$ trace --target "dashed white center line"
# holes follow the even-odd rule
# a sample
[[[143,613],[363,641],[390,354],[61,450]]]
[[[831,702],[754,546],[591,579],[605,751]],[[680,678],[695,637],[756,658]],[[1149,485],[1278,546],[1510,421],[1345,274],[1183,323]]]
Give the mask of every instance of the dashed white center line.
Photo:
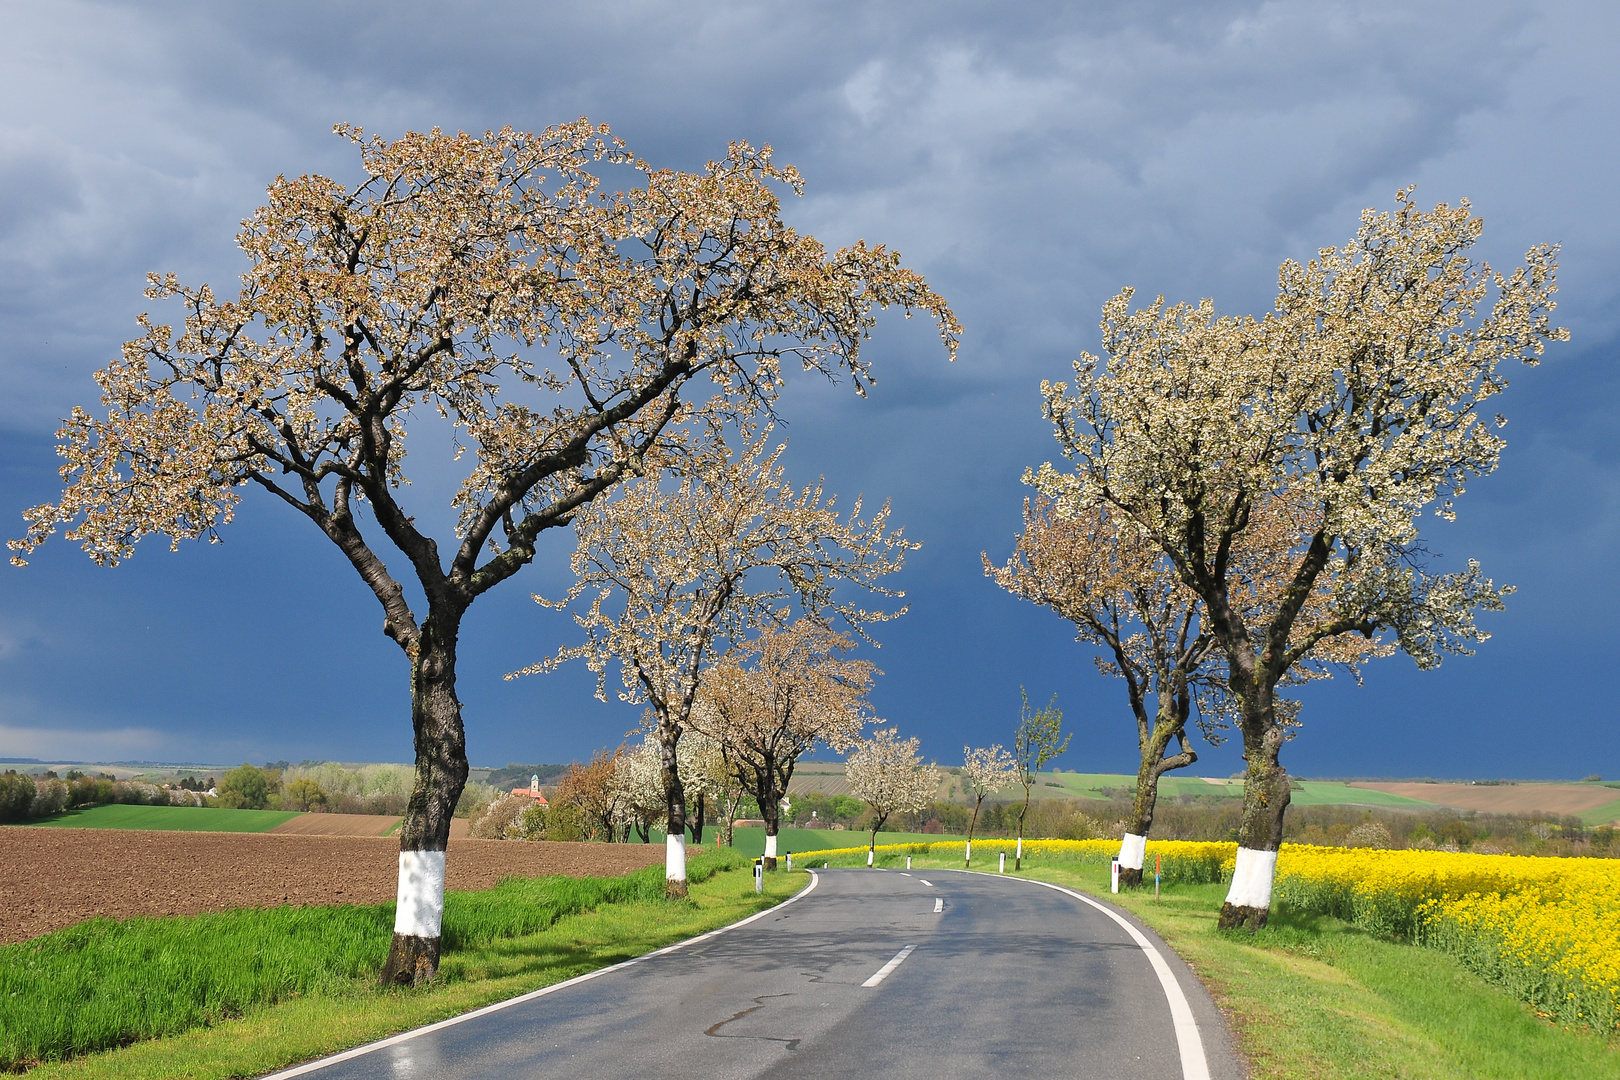
[[[868,988],[877,986],[902,963],[909,954],[915,949],[916,945],[908,945],[902,949],[889,961],[872,976],[860,985],[864,988]]]
[[[943,909],[943,902],[942,898],[936,898],[935,899],[934,913],[941,913]]]
[[[912,876],[910,873],[902,872],[901,871],[901,876]]]
[[[918,878],[920,883],[927,887],[933,887],[931,883],[926,880]]]

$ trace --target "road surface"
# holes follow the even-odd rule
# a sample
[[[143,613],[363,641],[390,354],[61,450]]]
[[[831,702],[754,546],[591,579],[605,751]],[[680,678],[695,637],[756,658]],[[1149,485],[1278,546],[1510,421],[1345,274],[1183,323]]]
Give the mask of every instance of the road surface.
[[[273,1075],[328,1080],[595,1078],[781,1078],[890,1077],[923,1080],[1012,1076],[1239,1080],[1243,1073],[1233,1057],[1217,1009],[1185,966],[1148,930],[1070,892],[1018,879],[956,871],[819,870],[808,892],[741,925],[501,1005]]]

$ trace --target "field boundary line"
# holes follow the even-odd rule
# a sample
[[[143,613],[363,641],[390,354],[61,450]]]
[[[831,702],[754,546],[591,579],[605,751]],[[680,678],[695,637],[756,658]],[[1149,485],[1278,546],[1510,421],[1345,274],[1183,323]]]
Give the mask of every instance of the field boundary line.
[[[533,1000],[682,949],[744,926],[805,897],[815,889],[819,881],[818,875],[810,870],[811,880],[807,886],[786,900],[732,923],[639,956],[464,1013],[357,1047],[263,1076],[259,1080],[288,1080],[404,1042],[424,1034],[450,1027]]]
[[[1031,878],[1012,877],[980,871],[951,868],[952,872],[1009,880],[1021,881],[1058,891],[1094,908],[1110,918],[1127,932],[1146,955],[1167,997],[1179,1050],[1184,1080],[1210,1080],[1209,1068],[1201,1034],[1184,991],[1163,955],[1147,936],[1122,915],[1107,905],[1077,891],[1055,884]]]

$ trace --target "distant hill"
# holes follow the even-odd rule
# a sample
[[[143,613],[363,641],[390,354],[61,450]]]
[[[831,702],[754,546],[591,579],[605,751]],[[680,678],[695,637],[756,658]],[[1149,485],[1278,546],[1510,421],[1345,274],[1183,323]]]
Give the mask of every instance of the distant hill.
[[[527,786],[533,776],[538,775],[541,785],[547,785],[559,779],[567,772],[569,765],[563,764],[528,764],[508,763],[505,767],[490,771],[483,781],[499,788],[509,788]]]

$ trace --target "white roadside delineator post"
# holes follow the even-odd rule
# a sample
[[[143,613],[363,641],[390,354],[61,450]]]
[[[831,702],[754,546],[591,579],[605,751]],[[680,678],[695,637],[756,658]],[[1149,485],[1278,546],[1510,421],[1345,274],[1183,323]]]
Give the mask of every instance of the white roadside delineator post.
[[[791,872],[793,867],[792,864],[792,853],[787,853],[786,858],[787,871]]]
[[[764,871],[763,858],[756,860],[754,864],[754,875],[757,894],[762,893],[763,889],[763,875]]]
[[[1005,874],[1005,858],[1006,854],[1004,851],[999,854],[999,867],[998,872]]]
[[[906,861],[906,866],[908,871],[912,869],[912,858],[909,854]]]
[[[1119,890],[1120,864],[1119,860],[1116,856],[1111,862],[1111,892],[1117,894]]]

